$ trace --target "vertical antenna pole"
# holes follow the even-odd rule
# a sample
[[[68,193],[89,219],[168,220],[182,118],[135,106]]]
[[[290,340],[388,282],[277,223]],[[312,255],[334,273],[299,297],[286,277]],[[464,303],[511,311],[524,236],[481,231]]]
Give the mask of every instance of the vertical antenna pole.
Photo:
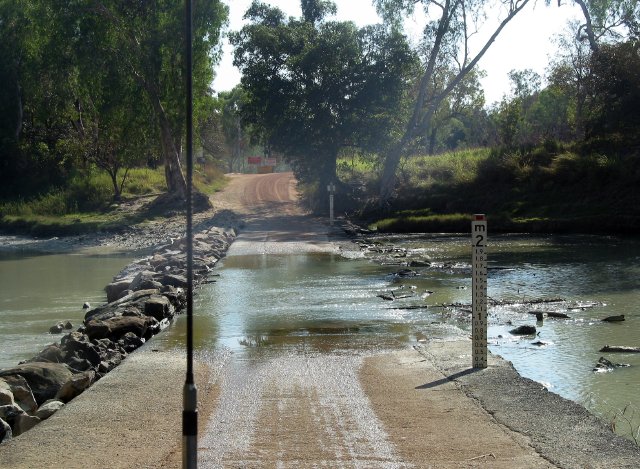
[[[192,73],[192,0],[186,0],[185,11],[185,49],[186,65],[185,69],[186,83],[186,129],[187,163],[186,226],[187,256],[187,340],[187,367],[186,378],[183,391],[183,469],[197,469],[197,391],[194,380],[193,365],[193,248],[192,205],[193,150],[193,96]]]

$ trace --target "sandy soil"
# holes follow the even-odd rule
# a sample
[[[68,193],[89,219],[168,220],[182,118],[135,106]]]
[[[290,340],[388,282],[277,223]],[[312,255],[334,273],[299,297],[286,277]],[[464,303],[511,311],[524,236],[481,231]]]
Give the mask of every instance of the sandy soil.
[[[238,359],[231,354],[212,354],[199,357],[198,375],[200,411],[199,468],[231,467],[452,468],[607,468],[640,467],[640,451],[629,442],[616,437],[582,408],[547,392],[539,384],[520,378],[509,363],[492,356],[487,370],[470,370],[470,342],[461,340],[454,342],[432,342],[407,350],[349,353],[336,349],[287,355],[263,354],[251,360]],[[153,340],[130,356],[122,365],[40,426],[0,447],[0,468],[80,467],[147,468],[180,467],[181,401],[184,367],[181,355],[153,350]],[[324,223],[306,216],[298,206],[291,174],[254,176],[234,176],[229,188],[213,202],[222,210],[241,213],[247,223],[228,254],[337,250],[334,234]]]

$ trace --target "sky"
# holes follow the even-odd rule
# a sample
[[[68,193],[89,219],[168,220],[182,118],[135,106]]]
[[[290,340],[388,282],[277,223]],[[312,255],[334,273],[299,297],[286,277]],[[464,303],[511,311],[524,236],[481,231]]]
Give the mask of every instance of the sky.
[[[479,68],[484,69],[488,76],[481,80],[488,105],[500,100],[511,89],[507,73],[512,70],[532,69],[544,77],[545,71],[550,59],[557,51],[552,38],[564,30],[569,19],[580,18],[580,9],[573,4],[558,7],[556,1],[547,7],[542,0],[529,4],[516,18],[509,23],[479,63]],[[339,10],[335,19],[352,21],[360,26],[381,22],[370,0],[334,0]],[[225,40],[222,59],[217,69],[213,87],[216,92],[230,90],[240,82],[241,74],[232,64],[233,49]],[[225,0],[229,8],[229,31],[241,30],[243,23],[242,18],[252,0]],[[299,0],[263,0],[263,2],[280,8],[289,16],[301,16]],[[410,38],[417,39],[422,23],[417,16],[406,21],[405,26]]]

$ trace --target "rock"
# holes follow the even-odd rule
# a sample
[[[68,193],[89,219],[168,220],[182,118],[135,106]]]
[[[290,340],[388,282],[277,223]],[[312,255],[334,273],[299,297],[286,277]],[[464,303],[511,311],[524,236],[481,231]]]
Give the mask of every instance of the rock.
[[[64,329],[69,330],[73,328],[73,323],[72,325],[71,321],[66,321],[64,324]]]
[[[149,296],[160,293],[158,289],[151,289],[147,290],[141,290],[130,293],[117,300],[93,309],[87,312],[84,319],[85,323],[91,320],[102,320],[114,317],[118,314],[119,309],[126,305],[130,304]]]
[[[543,347],[549,345],[549,343],[542,341],[535,341],[537,342],[533,342],[532,345],[539,346],[539,347]]]
[[[95,380],[95,372],[92,370],[88,370],[74,375],[70,380],[65,383],[55,396],[56,399],[66,403],[68,402],[86,390]]]
[[[97,339],[108,338],[112,340],[117,340],[129,331],[140,337],[144,336],[150,324],[149,318],[145,317],[129,317],[121,316],[101,321],[90,320],[86,325],[86,332],[90,339]]]
[[[126,353],[130,353],[145,343],[145,339],[141,338],[130,332],[122,337],[118,342],[122,347]]]
[[[13,376],[7,376],[0,378],[0,382],[4,382],[9,385],[10,388],[13,395],[14,402],[22,409],[26,412],[30,413],[36,410],[37,405],[31,389],[25,378],[19,375],[15,375]]]
[[[628,367],[632,365],[626,364],[622,364],[614,363],[610,361],[604,357],[600,357],[600,358],[592,371],[599,372],[607,372],[612,371],[616,368],[623,367]]]
[[[16,405],[5,405],[0,407],[0,419],[1,419],[13,426],[18,416],[22,414],[27,414],[23,409]]]
[[[568,314],[557,312],[547,312],[547,316],[551,318],[560,319],[570,319],[570,316],[566,315]]]
[[[184,275],[170,274],[165,274],[160,281],[163,285],[168,286],[172,286],[178,288],[187,288],[187,279]]]
[[[625,321],[625,316],[623,315],[617,315],[613,316],[610,316],[603,319],[602,320],[602,321],[607,322],[620,322]]]
[[[517,327],[514,329],[510,330],[510,333],[514,335],[535,335],[537,331],[535,326],[527,325],[524,325]]]
[[[145,302],[144,311],[145,315],[154,317],[159,321],[165,318],[173,317],[175,311],[173,306],[168,298],[164,296],[158,295],[153,295]]]
[[[135,291],[151,289],[156,288],[160,288],[162,285],[155,281],[155,277],[156,273],[152,271],[145,270],[138,273],[134,278],[129,286],[129,289],[135,292]]]
[[[51,344],[38,353],[36,361],[44,361],[48,362],[59,363],[63,361],[63,352],[57,344]]]
[[[601,349],[598,351],[602,352],[606,352],[627,353],[640,353],[640,347],[620,346],[614,346],[606,345]]]
[[[420,275],[417,271],[409,269],[403,269],[395,273],[395,276],[402,277],[414,277]]]
[[[107,296],[107,303],[110,303],[119,299],[121,294],[129,289],[130,284],[132,279],[124,279],[109,284],[105,287],[105,291]]]
[[[45,420],[62,408],[65,404],[59,400],[51,399],[42,404],[36,411],[35,416],[41,420]]]
[[[53,334],[57,334],[61,333],[64,329],[64,325],[63,323],[59,323],[55,325],[51,327],[50,326],[49,333]]]
[[[84,302],[82,308],[85,309],[90,309],[90,307],[91,307],[89,302]]]
[[[0,406],[9,405],[15,405],[14,397],[11,388],[7,382],[0,378]]]
[[[42,421],[37,417],[26,414],[20,414],[16,419],[16,421],[13,427],[13,435],[18,436],[23,433],[29,430]]]
[[[75,358],[89,361],[90,366],[97,366],[102,359],[99,346],[92,344],[89,338],[85,333],[73,332],[63,338],[63,346],[67,353],[65,357],[65,362],[71,365],[71,360]],[[78,369],[74,365],[72,368]],[[87,368],[78,368],[82,370]]]
[[[0,444],[11,439],[13,435],[12,432],[11,426],[6,422],[4,420],[0,418]]]
[[[15,376],[22,376],[27,382],[32,391],[36,402],[40,404],[49,399],[53,398],[65,382],[71,378],[72,374],[67,366],[59,363],[37,362],[33,362],[0,371],[0,377]]]
[[[87,370],[93,367],[92,363],[88,360],[80,357],[76,355],[72,355],[67,357],[65,361],[69,368],[75,372],[79,372]]]

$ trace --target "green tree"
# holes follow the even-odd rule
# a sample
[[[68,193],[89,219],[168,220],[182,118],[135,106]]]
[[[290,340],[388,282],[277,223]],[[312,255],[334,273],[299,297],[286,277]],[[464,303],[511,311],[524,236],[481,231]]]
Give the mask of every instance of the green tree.
[[[123,2],[119,0],[87,0],[92,11],[109,24],[109,41],[122,64],[136,80],[154,112],[159,134],[169,192],[180,197],[184,197],[186,185],[180,162],[184,129],[184,18],[184,2],[177,0],[159,0],[151,2]],[[213,67],[219,57],[219,41],[221,29],[227,17],[227,8],[220,0],[194,1],[193,20],[193,72],[195,120],[202,119],[202,112],[207,109],[207,98],[210,84],[213,78]]]
[[[401,21],[404,15],[412,13],[416,6],[422,7],[426,23],[421,46],[422,54],[422,62],[412,112],[405,124],[403,133],[386,155],[381,179],[380,196],[381,204],[386,204],[392,196],[395,185],[395,174],[401,158],[416,139],[431,132],[435,117],[442,104],[453,91],[474,68],[507,24],[526,7],[530,0],[495,0],[493,11],[505,13],[498,19],[497,26],[472,51],[470,44],[487,17],[484,13],[490,7],[486,1],[476,0],[447,0],[443,1],[427,0],[408,1],[404,0],[375,0],[378,9],[391,29],[401,28]],[[454,71],[454,73],[442,73],[442,70]]]
[[[247,122],[259,127],[264,145],[286,154],[300,180],[319,181],[319,191],[336,178],[336,161],[341,148],[349,144],[363,148],[383,145],[385,136],[393,130],[394,112],[405,88],[405,74],[413,64],[413,57],[402,35],[395,31],[387,31],[379,25],[359,29],[351,22],[328,21],[323,15],[336,10],[332,2],[302,2],[304,17],[286,19],[279,9],[254,1],[245,16],[251,22],[231,38],[236,47],[234,63],[243,71],[242,85],[249,97],[242,110]]]

